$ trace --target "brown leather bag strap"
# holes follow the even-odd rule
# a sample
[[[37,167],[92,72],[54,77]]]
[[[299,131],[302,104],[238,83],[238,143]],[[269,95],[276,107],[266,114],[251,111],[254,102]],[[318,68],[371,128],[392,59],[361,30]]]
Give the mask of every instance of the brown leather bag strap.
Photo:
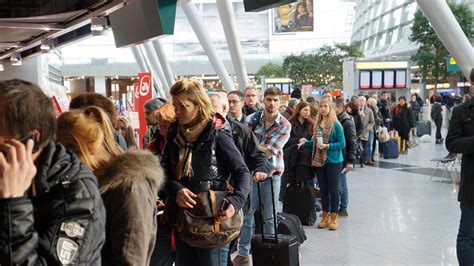
[[[219,215],[219,206],[217,206],[217,200],[215,191],[211,190],[209,190],[209,196],[211,203],[211,210],[212,214],[214,217],[214,232],[217,233],[221,231],[221,226],[220,222],[217,218],[217,215]]]
[[[211,209],[212,215],[216,218],[218,214],[218,210],[219,206],[217,206],[217,202],[216,195],[215,191],[211,190],[207,190],[209,191],[209,196],[211,204]]]

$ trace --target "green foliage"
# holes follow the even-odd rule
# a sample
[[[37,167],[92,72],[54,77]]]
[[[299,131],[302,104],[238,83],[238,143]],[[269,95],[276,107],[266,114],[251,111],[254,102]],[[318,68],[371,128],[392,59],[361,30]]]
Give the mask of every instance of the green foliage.
[[[257,79],[258,77],[258,82],[261,83],[260,79],[262,76],[269,77],[284,77],[285,75],[285,73],[282,66],[278,64],[270,62],[268,62],[260,67],[260,68],[256,74]]]
[[[410,37],[410,41],[418,43],[420,47],[416,54],[415,53],[410,59],[417,63],[420,68],[420,72],[425,82],[430,83],[437,83],[440,81],[446,81],[447,75],[445,61],[446,57],[450,54],[448,52],[427,19],[419,9],[415,14],[414,22],[412,28],[412,33]],[[460,25],[463,31],[471,42],[474,40],[474,16],[470,8],[466,5],[449,3],[449,6]]]
[[[291,54],[284,59],[283,66],[286,76],[292,79],[296,85],[300,86],[304,84],[311,84],[315,86],[321,87],[342,88],[343,75],[342,62],[344,58],[353,57],[359,57],[363,56],[359,43],[348,45],[339,43],[332,46],[326,45],[318,49],[312,54],[307,54],[303,53],[299,55]]]

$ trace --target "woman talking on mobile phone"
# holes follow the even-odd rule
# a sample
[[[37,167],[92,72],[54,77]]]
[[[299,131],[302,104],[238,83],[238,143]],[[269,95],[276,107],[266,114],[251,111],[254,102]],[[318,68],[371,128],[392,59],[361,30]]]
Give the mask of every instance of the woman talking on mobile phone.
[[[319,106],[319,113],[316,119],[314,131],[313,140],[302,142],[298,145],[304,145],[308,147],[313,147],[312,164],[314,168],[320,189],[323,212],[321,221],[318,225],[318,228],[325,228],[329,227],[330,230],[337,230],[338,226],[339,191],[338,193],[339,177],[342,171],[343,155],[342,151],[345,147],[344,130],[337,117],[334,105],[330,97],[323,97]]]

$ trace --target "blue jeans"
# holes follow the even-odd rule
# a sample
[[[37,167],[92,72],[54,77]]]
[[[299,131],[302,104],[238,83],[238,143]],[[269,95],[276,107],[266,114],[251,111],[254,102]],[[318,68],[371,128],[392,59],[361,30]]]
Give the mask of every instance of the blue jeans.
[[[188,245],[180,239],[179,234],[175,234],[176,256],[176,266],[191,266],[198,265],[196,266],[221,265],[227,265],[227,261],[229,249],[229,245],[228,244],[222,247],[215,248],[209,249],[203,249],[192,247]]]
[[[457,255],[458,261],[460,265],[474,265],[474,205],[470,204],[460,203],[461,215],[459,231],[457,237]]]
[[[274,192],[273,197],[276,205],[278,196],[280,189],[280,176],[273,176],[272,180],[268,178],[264,181],[260,182],[260,188],[263,206],[264,206],[263,212],[264,230],[265,235],[275,234],[273,217],[277,213],[273,213],[270,182],[273,182]],[[254,230],[255,226],[261,226],[259,225],[255,225],[254,218],[254,214],[257,209],[261,205],[258,196],[257,183],[254,181],[252,191],[252,207],[250,211],[244,215],[244,219],[243,224],[240,235],[239,242],[238,251],[238,255],[243,256],[248,256],[250,252],[251,246],[251,239],[254,234]]]
[[[339,188],[340,204],[339,211],[340,211],[347,208],[348,206],[348,191],[346,174],[345,174],[341,172],[339,176]]]
[[[322,167],[314,167],[319,186],[320,186],[321,200],[323,211],[327,212],[331,212],[338,213],[339,203],[339,176],[342,170],[342,163],[337,163],[335,164],[331,163],[327,163]]]
[[[364,161],[368,161],[372,156],[372,149],[374,138],[374,132],[372,129],[370,132],[369,130],[368,140],[364,142]]]

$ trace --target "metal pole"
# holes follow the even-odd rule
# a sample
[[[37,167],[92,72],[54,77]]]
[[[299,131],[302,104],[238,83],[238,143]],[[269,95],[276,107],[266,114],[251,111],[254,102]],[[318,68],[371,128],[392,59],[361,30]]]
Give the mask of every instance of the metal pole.
[[[143,44],[144,50],[147,54],[151,65],[154,68],[155,72],[162,83],[163,85],[163,90],[166,95],[171,85],[168,82],[163,71],[163,70],[160,65],[159,62],[158,58],[152,45],[150,42],[146,42],[148,43]]]
[[[237,30],[235,15],[232,6],[232,2],[227,0],[217,0],[216,2],[221,21],[224,31],[232,61],[235,73],[236,74],[239,88],[242,92],[248,85],[248,79],[246,67],[244,60],[240,42],[236,28]]]
[[[417,0],[418,5],[445,46],[449,52],[455,59],[466,78],[469,80],[470,72],[474,65],[474,50],[448,5],[445,0]]]
[[[151,72],[153,78],[153,82],[156,86],[158,95],[154,95],[151,97],[165,97],[165,95],[163,91],[162,83],[158,81],[160,80],[159,79],[156,73],[151,66],[151,64],[149,58],[148,58],[143,46],[144,45],[139,45],[138,50],[143,58],[146,66],[149,71],[150,72]]]
[[[171,67],[167,58],[164,52],[163,46],[159,40],[156,40],[152,42],[152,44],[154,48],[161,66],[164,73],[165,79],[166,79],[169,86],[168,87],[168,91],[175,82],[175,79],[171,69]]]
[[[184,13],[188,20],[201,44],[209,59],[213,67],[217,73],[221,80],[226,90],[230,91],[234,89],[233,83],[229,76],[229,74],[224,65],[223,61],[218,57],[216,48],[211,41],[211,39],[204,26],[202,22],[202,19],[199,15],[195,5],[191,2],[185,2],[181,4]]]
[[[139,70],[142,72],[146,72],[147,70],[146,66],[145,65],[144,60],[141,55],[139,51],[137,46],[132,46],[130,49],[133,55],[135,60],[139,67]]]

